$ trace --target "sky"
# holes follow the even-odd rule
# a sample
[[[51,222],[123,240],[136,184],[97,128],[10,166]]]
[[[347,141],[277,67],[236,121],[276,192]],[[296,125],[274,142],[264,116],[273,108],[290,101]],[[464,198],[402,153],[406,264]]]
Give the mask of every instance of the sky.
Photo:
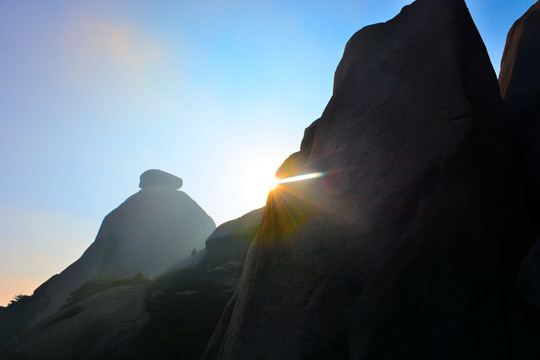
[[[264,205],[274,172],[287,156],[298,150],[304,129],[321,114],[331,96],[333,75],[348,39],[363,26],[392,19],[410,1],[282,0],[112,1],[0,0],[0,305],[4,305],[17,294],[31,294],[37,286],[75,261],[93,241],[104,216],[137,191],[140,174],[148,169],[157,168],[184,178],[183,188],[219,225]],[[485,43],[497,74],[507,32],[513,23],[533,4],[535,0],[468,0],[467,5]]]

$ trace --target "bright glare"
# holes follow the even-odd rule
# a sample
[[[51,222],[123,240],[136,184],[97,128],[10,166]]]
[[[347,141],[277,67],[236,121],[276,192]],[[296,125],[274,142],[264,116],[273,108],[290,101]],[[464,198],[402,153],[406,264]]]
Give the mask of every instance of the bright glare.
[[[238,200],[248,211],[264,205],[267,199],[268,193],[277,186],[277,181],[274,176],[276,170],[284,160],[278,157],[267,156],[261,159],[257,159],[244,163],[242,171],[240,173],[237,192],[242,195]]]
[[[323,172],[314,172],[316,173],[311,173],[292,177],[288,178],[280,179],[276,181],[276,185],[280,183],[285,183],[299,181],[311,179],[323,176]]]

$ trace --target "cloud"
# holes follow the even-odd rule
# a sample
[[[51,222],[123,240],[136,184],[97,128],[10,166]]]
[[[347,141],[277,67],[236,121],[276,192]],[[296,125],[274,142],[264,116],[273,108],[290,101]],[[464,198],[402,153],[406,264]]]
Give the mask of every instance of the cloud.
[[[101,79],[109,83],[116,78],[124,82],[145,82],[154,68],[158,67],[164,56],[164,50],[155,39],[147,35],[138,26],[111,23],[88,14],[79,14],[71,21],[64,24],[60,36],[62,48],[62,53],[66,56],[68,75],[70,79],[79,83],[89,85]]]

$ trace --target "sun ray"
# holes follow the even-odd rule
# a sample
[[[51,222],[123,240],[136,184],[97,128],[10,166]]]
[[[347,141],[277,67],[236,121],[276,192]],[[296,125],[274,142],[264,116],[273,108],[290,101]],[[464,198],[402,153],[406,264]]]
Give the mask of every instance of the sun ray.
[[[276,184],[287,183],[291,182],[300,181],[316,178],[323,176],[325,174],[322,172],[314,172],[316,173],[312,173],[291,177],[287,178],[279,179],[276,180]]]

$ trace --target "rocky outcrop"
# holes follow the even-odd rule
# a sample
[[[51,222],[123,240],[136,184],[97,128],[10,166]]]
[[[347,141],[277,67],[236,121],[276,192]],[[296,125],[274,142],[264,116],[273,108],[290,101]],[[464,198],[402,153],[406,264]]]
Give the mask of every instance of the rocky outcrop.
[[[147,289],[143,286],[136,286],[128,285],[114,288],[90,297],[42,321],[19,335],[6,344],[4,351],[7,358],[12,360],[39,359],[45,360],[78,359],[85,360],[100,359],[116,355],[125,351],[150,320],[150,316],[145,309],[144,301],[147,296]]]
[[[307,142],[311,145],[289,161],[287,174],[322,173],[326,175],[303,181],[282,183],[270,194],[259,234],[249,249],[239,289],[227,308],[205,354],[205,358],[234,359],[509,359],[513,357],[506,316],[508,294],[512,291],[518,256],[510,249],[522,239],[520,219],[524,206],[515,182],[519,175],[512,163],[505,134],[506,118],[497,80],[483,43],[462,0],[417,0],[392,20],[362,29],[350,39],[335,75],[333,96]]]
[[[131,278],[139,272],[149,275],[190,255],[194,248],[200,249],[204,247],[205,241],[216,227],[214,221],[196,202],[183,192],[176,190],[181,180],[173,175],[157,170],[149,170],[141,175],[142,190],[132,196],[105,217],[94,242],[79,259],[59,274],[54,276],[35,292],[36,301],[43,309],[34,316],[28,325],[34,324],[55,312],[68,298],[71,292],[89,280],[101,278]]]
[[[206,248],[208,252],[208,259],[211,266],[216,266],[224,264],[231,261],[240,261],[243,265],[248,248],[260,227],[264,211],[264,207],[250,212],[237,219],[229,221],[219,226],[209,237],[206,241]]]
[[[299,151],[289,156],[277,170],[275,176],[278,179],[288,178],[300,175],[302,174],[299,171],[303,168],[309,157],[313,143],[314,138],[319,120],[315,120],[309,127],[305,129],[304,134]]]
[[[538,62],[540,59],[540,48],[537,46],[540,41],[540,1],[538,1],[519,19],[515,22],[508,33],[505,47],[502,59],[499,80],[502,95],[504,99],[509,99],[510,113],[512,117],[516,114],[522,115],[538,113],[538,107],[533,105],[539,104],[540,98],[540,71],[538,68]]]
[[[156,169],[146,170],[140,177],[140,181],[139,186],[142,189],[158,186],[167,187],[175,189],[180,189],[183,184],[183,180],[180,178],[164,171]]]
[[[207,239],[205,248],[173,264],[158,270],[150,275],[150,279],[155,279],[173,271],[190,269],[200,271],[205,274],[209,275],[208,271],[215,273],[212,270],[230,263],[242,267],[249,247],[260,227],[264,211],[264,207],[252,211],[236,219],[224,223],[217,227],[213,233]]]

